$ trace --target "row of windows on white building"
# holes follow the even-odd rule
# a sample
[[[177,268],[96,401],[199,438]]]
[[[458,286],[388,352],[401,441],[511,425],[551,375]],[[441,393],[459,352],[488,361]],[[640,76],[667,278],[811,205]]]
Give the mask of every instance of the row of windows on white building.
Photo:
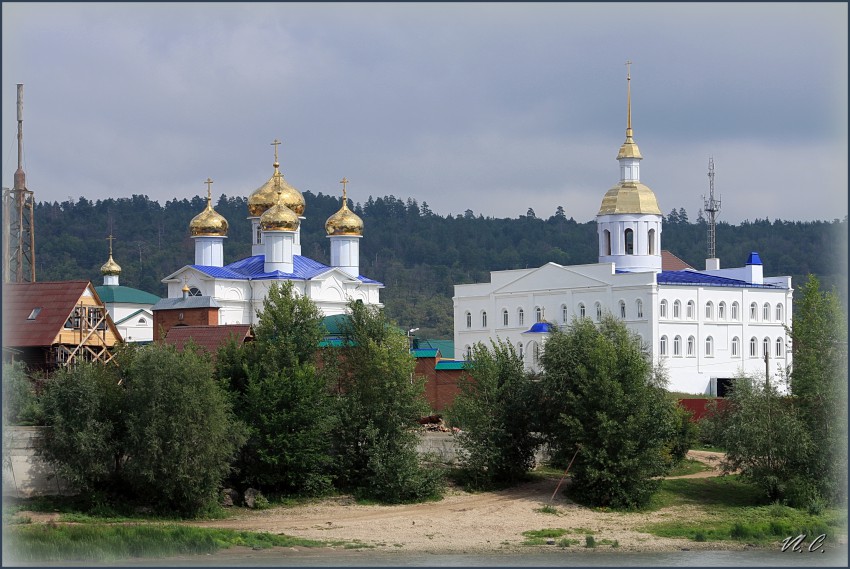
[[[775,307],[771,307],[770,303],[763,303],[761,314],[761,322],[771,322],[771,315],[775,315],[775,322],[783,322],[784,310],[782,303],[778,303]],[[722,301],[717,304],[716,320],[723,321],[727,320],[727,304]],[[730,305],[729,318],[733,321],[740,320],[739,302],[735,301]],[[693,300],[686,304],[685,319],[694,320],[696,316],[696,306]],[[715,307],[713,302],[709,301],[704,306],[706,320],[715,320]],[[682,319],[682,303],[678,300],[673,302],[672,313],[672,319]],[[659,318],[668,320],[668,300],[662,299],[659,306]],[[759,307],[754,301],[750,306],[750,321],[759,321]],[[501,327],[510,327],[510,312],[504,308],[501,313]],[[525,313],[523,308],[518,308],[516,315],[516,326],[525,326]],[[643,303],[639,298],[635,303],[635,314],[638,319],[644,318]],[[544,308],[537,306],[534,310],[535,316],[535,322],[543,322],[545,318]],[[601,302],[595,302],[595,321],[601,321],[603,312],[603,308]],[[561,305],[561,324],[567,324],[569,315],[569,308],[565,305]],[[627,306],[625,301],[619,300],[619,314],[622,319],[627,319]],[[584,303],[579,303],[577,313],[579,317],[583,318],[587,317],[587,310]],[[471,330],[473,323],[473,316],[468,310],[465,314],[466,328]],[[488,328],[488,316],[486,311],[482,311],[480,315],[482,328]]]

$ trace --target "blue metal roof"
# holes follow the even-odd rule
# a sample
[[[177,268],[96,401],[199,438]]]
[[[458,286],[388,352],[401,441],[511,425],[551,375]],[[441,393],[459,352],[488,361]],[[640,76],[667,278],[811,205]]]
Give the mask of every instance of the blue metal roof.
[[[749,288],[769,288],[774,289],[779,287],[775,285],[755,284],[740,280],[697,272],[695,271],[681,270],[683,271],[663,271],[657,274],[657,284],[664,284],[685,285],[696,286],[709,286],[726,287]]]
[[[757,252],[751,252],[747,260],[747,265],[762,265],[762,262]]]
[[[533,324],[531,328],[522,334],[533,333],[548,333],[552,331],[552,325],[547,322],[538,322]]]
[[[287,273],[280,271],[264,272],[264,255],[255,255],[221,267],[198,265],[191,265],[191,267],[212,277],[217,278],[236,280],[310,280],[333,268],[303,256],[293,255],[293,273]],[[357,279],[364,283],[381,285],[383,283],[358,275]]]

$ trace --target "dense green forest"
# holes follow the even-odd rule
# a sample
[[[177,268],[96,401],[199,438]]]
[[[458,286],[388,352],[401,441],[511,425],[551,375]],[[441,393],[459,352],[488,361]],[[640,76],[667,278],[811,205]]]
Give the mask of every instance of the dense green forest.
[[[550,261],[562,264],[580,264],[597,262],[596,221],[576,222],[560,206],[550,217],[538,217],[532,209],[515,219],[485,217],[467,209],[463,214],[441,216],[432,212],[425,202],[391,196],[370,198],[365,203],[349,204],[364,219],[365,231],[361,246],[361,273],[386,284],[380,295],[390,317],[404,327],[419,327],[419,337],[452,338],[452,285],[489,280],[489,271],[540,266]],[[114,233],[114,259],[122,266],[121,284],[164,296],[166,287],[159,280],[194,260],[194,246],[188,232],[188,222],[206,206],[204,197],[169,201],[162,205],[140,194],[127,198],[38,203],[35,210],[37,279],[44,280],[91,279],[97,286],[103,281],[98,268],[108,259],[108,233]],[[790,275],[800,284],[809,272],[818,276],[826,288],[834,286],[846,302],[847,277],[845,273],[847,216],[843,220],[805,222],[759,219],[735,225],[720,222],[717,227],[717,253],[723,266],[741,266],[751,250],[760,252],[766,275]],[[698,269],[705,268],[707,226],[701,214],[691,221],[684,209],[673,210],[664,218],[662,246]],[[324,229],[325,220],[339,208],[339,197],[304,192],[307,207],[302,228],[303,255],[328,264],[329,246]],[[247,219],[247,198],[220,196],[214,208],[231,223],[224,247],[226,264],[250,255],[250,225]]]

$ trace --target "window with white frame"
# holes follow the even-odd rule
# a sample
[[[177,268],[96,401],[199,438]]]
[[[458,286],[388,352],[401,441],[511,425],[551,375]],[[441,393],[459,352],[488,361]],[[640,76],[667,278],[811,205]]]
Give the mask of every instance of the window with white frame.
[[[677,357],[681,356],[681,343],[682,341],[680,336],[675,336],[673,344],[673,354],[676,358]]]
[[[686,318],[689,320],[693,320],[695,316],[695,305],[694,301],[689,301],[686,306]]]
[[[666,335],[660,337],[659,351],[661,356],[667,356],[667,345],[668,339]]]
[[[544,312],[542,308],[540,307],[536,307],[535,312],[536,323],[537,322],[542,322],[544,319]]]
[[[731,345],[731,353],[732,357],[737,357],[739,356],[740,346],[740,342],[738,337],[734,337],[732,340]]]
[[[630,255],[634,254],[634,233],[632,229],[626,229],[624,233],[625,249],[625,254]]]
[[[775,310],[776,320],[778,322],[782,322],[783,320],[783,305],[779,302],[776,306]]]
[[[467,311],[465,314],[466,326],[467,329],[470,329],[472,324],[472,320],[471,313]]]
[[[578,307],[579,309],[579,316],[582,318],[586,317],[586,311],[584,303],[580,303]]]
[[[597,322],[601,321],[602,317],[602,307],[600,303],[596,301],[595,306],[596,316],[596,320]]]
[[[481,317],[482,327],[485,328],[487,327],[487,313],[488,312],[484,311],[481,313]]]
[[[749,353],[750,357],[754,357],[752,358],[758,357],[757,346],[757,340],[754,336],[750,339],[749,346]]]
[[[505,327],[509,326],[509,313],[507,309],[503,309],[502,314],[502,318],[503,326]]]
[[[561,320],[562,324],[566,325],[568,321],[568,309],[566,305],[562,305],[561,308]]]
[[[726,303],[722,301],[718,304],[717,314],[718,320],[725,320],[726,318]]]
[[[766,336],[763,340],[763,346],[762,355],[769,355],[770,351],[770,339]]]
[[[783,338],[779,337],[776,339],[775,346],[775,356],[778,357],[782,357],[784,352],[784,343]]]
[[[467,360],[471,360],[472,358],[472,351],[471,346],[467,345],[464,350],[464,359]]]
[[[676,300],[673,305],[673,319],[677,319],[681,318],[681,304],[679,300]]]
[[[667,311],[668,303],[666,299],[662,300],[661,301],[659,307],[659,317],[662,318],[666,319],[667,317]]]
[[[518,310],[518,325],[523,327],[524,323],[524,311],[521,307]]]
[[[705,317],[708,321],[709,320],[713,319],[713,303],[710,301],[708,301],[705,306]]]
[[[730,313],[731,319],[735,321],[739,320],[739,306],[738,302],[733,302],[731,306],[731,310]]]
[[[708,336],[705,341],[705,355],[711,357],[709,356],[713,356],[713,346],[714,348],[713,338],[710,336]]]
[[[620,312],[620,318],[625,320],[626,316],[626,306],[625,301],[621,300],[620,300],[619,304]]]
[[[763,311],[762,318],[764,322],[770,321],[771,312],[770,308],[771,308],[769,303],[765,303],[763,306]]]
[[[750,320],[755,321],[757,321],[758,313],[758,308],[757,304],[754,302],[750,304]]]
[[[694,357],[695,355],[695,338],[692,336],[690,336],[687,341],[686,355],[689,357]]]
[[[643,304],[641,299],[636,300],[636,310],[637,318],[641,319],[644,317],[643,314]]]
[[[655,255],[655,238],[656,232],[653,228],[648,231],[648,238],[647,236],[648,244],[648,255]]]

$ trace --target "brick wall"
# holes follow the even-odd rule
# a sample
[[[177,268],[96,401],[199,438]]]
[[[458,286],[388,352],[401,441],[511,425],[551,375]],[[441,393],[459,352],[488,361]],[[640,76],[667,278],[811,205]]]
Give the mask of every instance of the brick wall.
[[[218,325],[218,308],[214,307],[206,307],[204,308],[178,309],[170,310],[156,310],[153,317],[154,335],[155,339],[162,341],[170,328],[177,325]]]

